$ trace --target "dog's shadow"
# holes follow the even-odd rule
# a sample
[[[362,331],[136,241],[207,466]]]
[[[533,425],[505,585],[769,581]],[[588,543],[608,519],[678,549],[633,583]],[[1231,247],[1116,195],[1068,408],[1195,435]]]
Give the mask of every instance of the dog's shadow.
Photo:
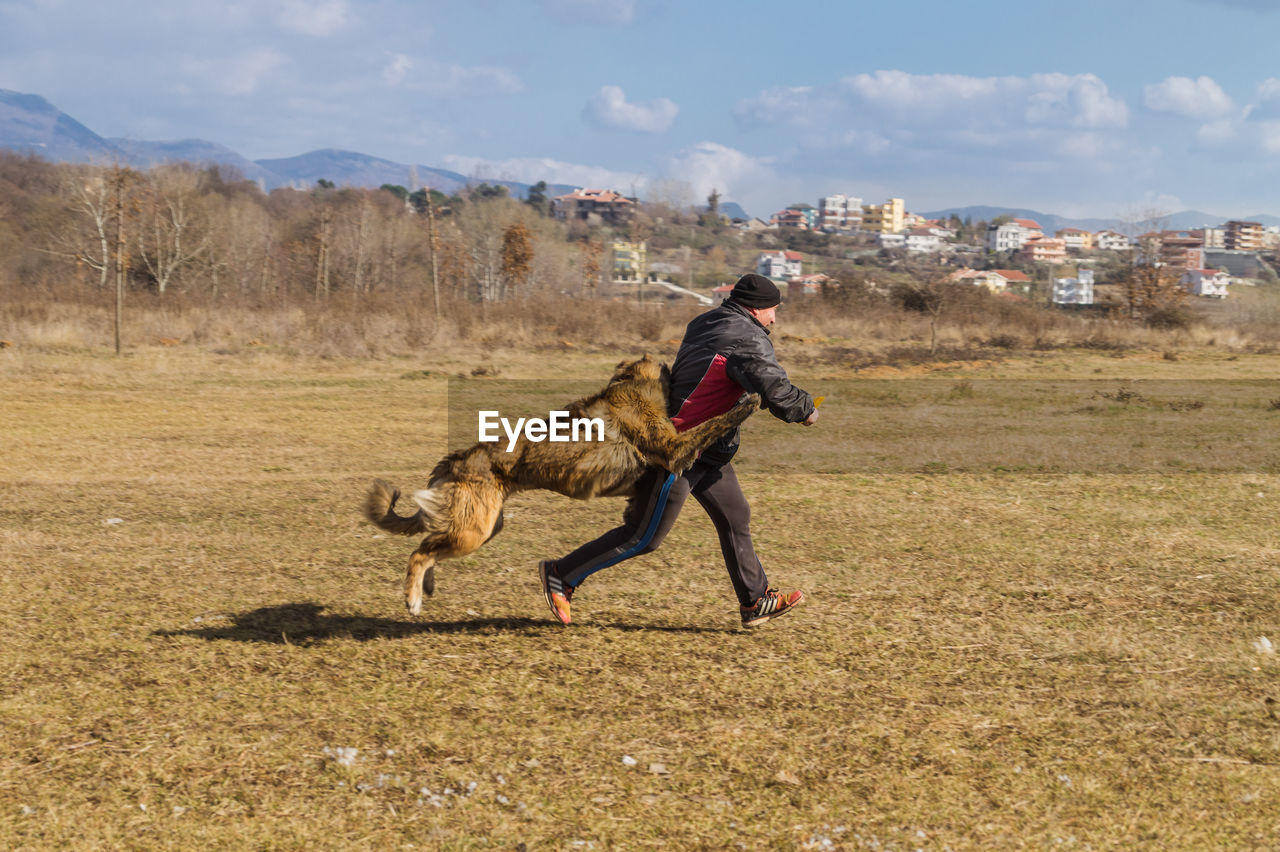
[[[324,613],[325,605],[307,602],[264,607],[229,616],[231,624],[171,630],[155,630],[151,635],[167,637],[189,637],[218,641],[303,645],[329,639],[363,641],[404,638],[424,634],[506,633],[513,634],[532,634],[565,629],[546,620],[521,617],[497,618],[476,618],[454,621],[410,621],[385,618]],[[630,631],[652,630],[666,632],[731,632],[708,627],[625,624],[599,625],[606,628]]]
[[[422,634],[443,634],[541,631],[547,629],[547,621],[527,618],[480,618],[443,622],[412,621],[363,616],[326,613],[324,605],[307,602],[265,607],[229,616],[231,624],[173,630],[155,630],[152,635],[171,637],[191,637],[212,640],[283,644],[302,644],[329,639],[364,641],[391,638],[404,638]]]

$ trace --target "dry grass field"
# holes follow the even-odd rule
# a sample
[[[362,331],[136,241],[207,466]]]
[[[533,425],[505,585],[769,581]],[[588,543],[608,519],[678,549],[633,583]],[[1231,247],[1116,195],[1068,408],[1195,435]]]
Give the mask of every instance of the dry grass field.
[[[184,347],[141,348],[128,355],[0,350],[0,847],[8,849],[989,849],[1276,848],[1280,834],[1280,662],[1263,637],[1280,644],[1280,387],[1274,354],[1050,351],[985,362],[857,372],[820,358],[796,359],[795,380],[830,398],[813,430],[751,419],[738,471],[753,505],[756,543],[775,583],[810,595],[797,613],[753,632],[742,631],[711,526],[692,503],[662,550],[595,576],[576,596],[573,628],[551,623],[537,585],[535,560],[563,553],[615,522],[622,505],[531,493],[512,499],[503,533],[471,557],[446,564],[420,618],[405,615],[397,587],[414,540],[387,536],[360,519],[358,505],[371,477],[417,487],[445,448],[458,387],[485,394],[476,366],[502,363],[502,381],[548,376],[598,385],[625,351],[341,360],[242,350],[226,355]]]

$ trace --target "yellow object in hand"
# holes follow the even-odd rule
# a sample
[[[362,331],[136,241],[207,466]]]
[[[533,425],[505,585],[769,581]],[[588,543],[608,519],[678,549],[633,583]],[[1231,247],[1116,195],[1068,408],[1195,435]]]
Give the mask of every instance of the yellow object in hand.
[[[823,402],[825,400],[825,396],[816,396],[813,400],[815,409],[819,407]]]

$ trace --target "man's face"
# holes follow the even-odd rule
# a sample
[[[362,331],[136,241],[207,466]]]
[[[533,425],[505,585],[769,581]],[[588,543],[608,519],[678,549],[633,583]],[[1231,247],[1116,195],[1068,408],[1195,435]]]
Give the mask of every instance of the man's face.
[[[772,326],[776,321],[776,316],[777,306],[760,309],[750,309],[752,314],[761,324],[767,328]]]

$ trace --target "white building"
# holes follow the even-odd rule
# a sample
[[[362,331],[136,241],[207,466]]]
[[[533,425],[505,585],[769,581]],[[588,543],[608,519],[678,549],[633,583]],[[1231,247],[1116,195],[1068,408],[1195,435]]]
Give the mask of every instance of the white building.
[[[1230,282],[1230,277],[1225,271],[1214,269],[1187,269],[1180,282],[1192,295],[1215,298],[1225,298],[1227,294],[1227,288]]]
[[[879,233],[877,236],[879,243],[882,248],[901,248],[906,244],[907,236],[900,233]]]
[[[819,229],[829,232],[842,231],[856,231],[861,227],[863,199],[856,197],[837,194],[820,198],[817,225]]]
[[[939,251],[942,246],[941,238],[934,229],[926,228],[915,228],[906,235],[905,242],[906,251],[916,253],[931,253]],[[881,235],[883,244],[883,238],[890,235]]]
[[[757,256],[756,273],[770,278],[787,280],[802,274],[802,258],[799,252],[779,250],[770,252],[762,252]]]
[[[1054,280],[1053,297],[1053,303],[1061,305],[1094,305],[1094,271],[1089,269],[1080,270],[1075,278],[1058,278]]]
[[[1018,251],[1031,238],[1044,236],[1040,224],[1033,220],[1023,219],[1013,219],[1003,224],[988,226],[986,237],[986,246],[988,250],[998,252]]]
[[[1126,250],[1131,247],[1128,237],[1113,231],[1106,230],[1095,233],[1095,247],[1100,250]]]

